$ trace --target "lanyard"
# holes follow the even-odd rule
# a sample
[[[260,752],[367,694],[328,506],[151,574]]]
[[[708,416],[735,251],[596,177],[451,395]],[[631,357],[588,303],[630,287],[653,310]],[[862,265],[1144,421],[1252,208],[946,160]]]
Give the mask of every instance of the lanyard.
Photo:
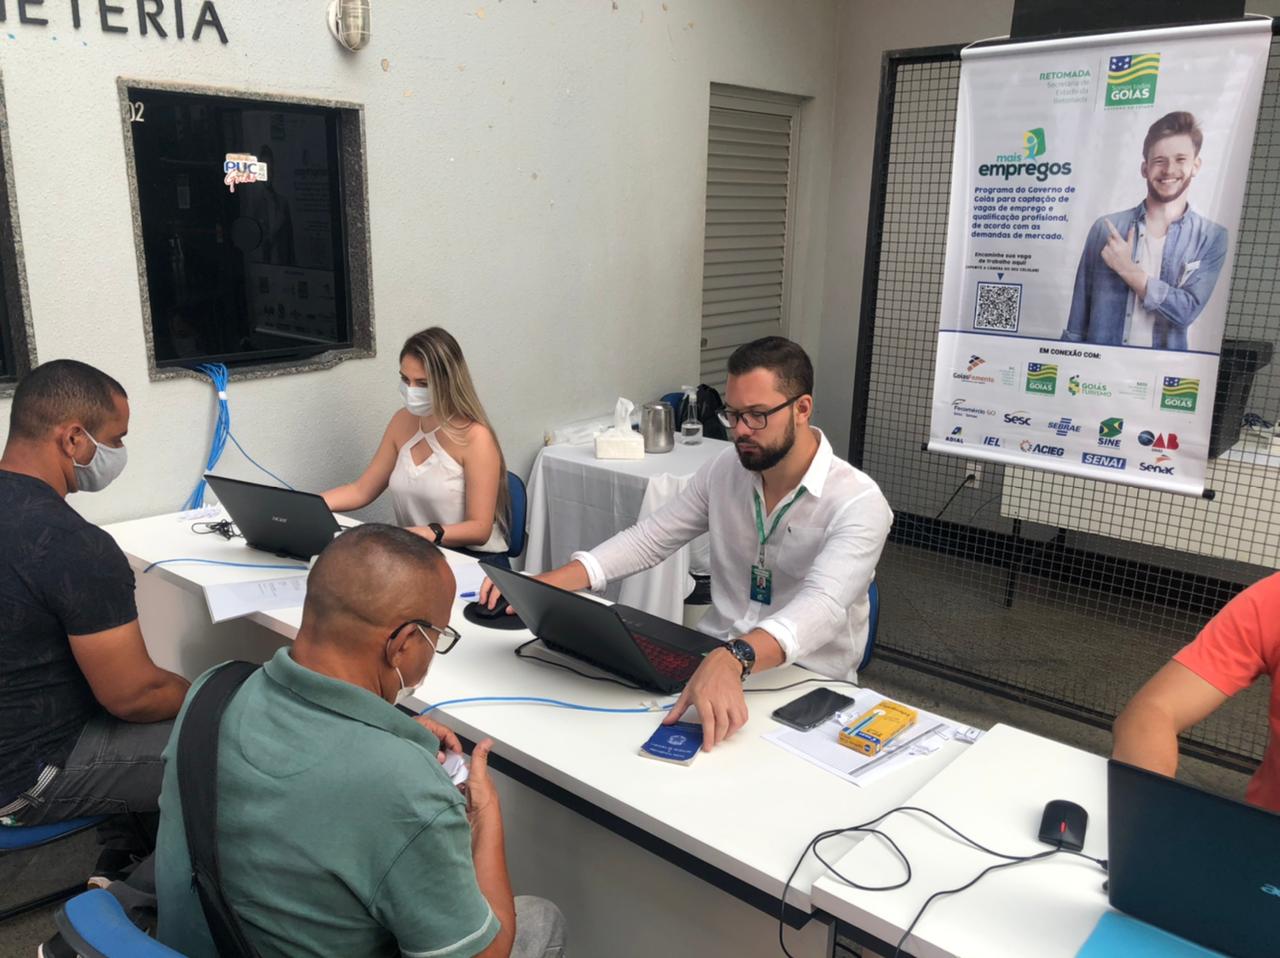
[[[755,516],[759,539],[759,565],[764,566],[765,546],[789,510],[803,495],[806,491],[804,487],[800,486],[794,498],[789,502],[777,513],[767,535],[764,529],[763,513],[761,500],[759,494],[753,491],[753,502],[755,509]]]

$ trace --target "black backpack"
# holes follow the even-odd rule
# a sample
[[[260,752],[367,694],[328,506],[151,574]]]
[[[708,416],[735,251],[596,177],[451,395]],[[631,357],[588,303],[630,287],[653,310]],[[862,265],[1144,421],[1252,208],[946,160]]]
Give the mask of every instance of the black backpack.
[[[697,386],[695,416],[702,424],[704,437],[722,440],[728,439],[727,432],[717,413],[725,406],[720,394],[715,388],[705,384]],[[686,396],[681,400],[677,414],[676,430],[685,420],[687,415],[688,397]]]
[[[218,955],[222,958],[258,958],[258,953],[246,935],[222,888],[217,850],[217,747],[222,716],[228,703],[244,682],[259,667],[239,660],[222,665],[207,679],[189,703],[178,734],[177,767],[179,795],[192,870],[192,879]]]

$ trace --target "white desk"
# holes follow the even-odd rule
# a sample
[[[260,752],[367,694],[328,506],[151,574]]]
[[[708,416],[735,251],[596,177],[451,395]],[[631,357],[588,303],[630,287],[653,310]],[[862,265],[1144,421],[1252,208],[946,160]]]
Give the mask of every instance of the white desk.
[[[649,454],[642,460],[595,460],[593,444],[545,446],[535,461],[529,481],[529,534],[523,569],[537,573],[565,564],[574,551],[592,548],[674,499],[699,467],[732,446],[723,440],[706,439],[689,447],[678,442],[669,453]],[[688,574],[692,557],[695,567],[708,568],[708,550],[705,535],[655,567],[609,586],[608,597],[675,622],[681,622],[683,600],[694,586]]]
[[[1096,858],[1107,858],[1106,761],[1100,757],[1000,724],[916,793],[909,802],[934,813],[977,842],[1009,855],[1035,854],[1048,848],[1036,840],[1044,805],[1051,799],[1074,800],[1090,815],[1083,852]],[[934,900],[903,948],[915,958],[1073,958],[1108,905],[1102,887],[1106,876],[1097,865],[1077,856],[1063,854],[995,871],[964,892]],[[898,812],[879,827],[896,841],[912,864],[915,876],[904,888],[890,892],[860,892],[830,875],[816,881],[811,894],[814,906],[894,946],[929,894],[961,885],[1000,860],[972,848],[927,818]],[[841,873],[864,884],[888,884],[905,874],[898,859],[884,842],[870,838],[836,863]],[[858,824],[866,819],[854,816],[845,824]]]
[[[503,798],[511,870],[517,890],[556,899],[568,917],[574,954],[609,956],[777,955],[776,932],[776,902],[803,846],[820,829],[861,821],[902,802],[968,748],[955,743],[862,790],[760,739],[773,726],[768,713],[805,690],[749,695],[750,723],[732,739],[686,768],[641,758],[636,750],[660,720],[660,714],[605,715],[526,705],[462,704],[440,711],[439,718],[471,741],[492,737]],[[199,589],[203,583],[270,574],[263,570],[173,564],[138,577],[142,628],[157,660],[180,663],[188,676],[231,656],[264,659],[297,633],[301,609],[259,613],[252,619],[210,626]],[[560,670],[515,659],[512,651],[529,633],[492,631],[466,622],[458,602],[451,622],[465,636],[456,649],[435,661],[418,697],[431,701],[485,695],[536,695],[610,707],[630,707],[655,696],[588,681]],[[172,515],[108,526],[137,571],[158,559],[181,556],[241,561],[274,561],[237,543],[192,533]],[[828,931],[823,922],[812,922],[787,937],[796,955],[829,954]],[[803,913],[810,910],[810,886],[821,870],[811,859],[798,876],[789,902]],[[753,677],[749,686],[773,688],[811,675],[792,666]],[[229,638],[231,625],[256,634],[256,643]]]

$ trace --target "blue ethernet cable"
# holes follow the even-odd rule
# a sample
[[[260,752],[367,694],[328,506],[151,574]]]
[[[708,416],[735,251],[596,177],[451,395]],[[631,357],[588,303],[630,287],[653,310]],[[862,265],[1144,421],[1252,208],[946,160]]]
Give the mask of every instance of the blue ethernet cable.
[[[286,488],[293,490],[292,486],[250,456],[231,431],[231,419],[227,395],[229,372],[224,364],[202,364],[195,369],[209,377],[217,392],[218,411],[209,453],[205,467],[195,487],[183,506],[184,511],[200,508],[203,504],[206,485],[203,473],[211,472],[220,460],[229,439],[251,464]]]

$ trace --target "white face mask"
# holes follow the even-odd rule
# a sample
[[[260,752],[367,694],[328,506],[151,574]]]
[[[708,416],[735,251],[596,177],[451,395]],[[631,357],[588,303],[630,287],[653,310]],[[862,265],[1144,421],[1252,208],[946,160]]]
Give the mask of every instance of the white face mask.
[[[412,387],[401,381],[399,385],[401,397],[406,409],[413,415],[420,417],[431,415],[433,408],[431,387]]]
[[[88,463],[83,465],[73,461],[78,491],[95,492],[103,490],[121,474],[127,463],[127,447],[113,447],[98,443],[86,429],[85,434],[96,447],[94,455]]]
[[[398,706],[404,703],[407,699],[411,697],[416,687],[410,687],[405,685],[402,673],[398,667],[394,667],[400,682],[401,687],[395,696],[393,704]]]

